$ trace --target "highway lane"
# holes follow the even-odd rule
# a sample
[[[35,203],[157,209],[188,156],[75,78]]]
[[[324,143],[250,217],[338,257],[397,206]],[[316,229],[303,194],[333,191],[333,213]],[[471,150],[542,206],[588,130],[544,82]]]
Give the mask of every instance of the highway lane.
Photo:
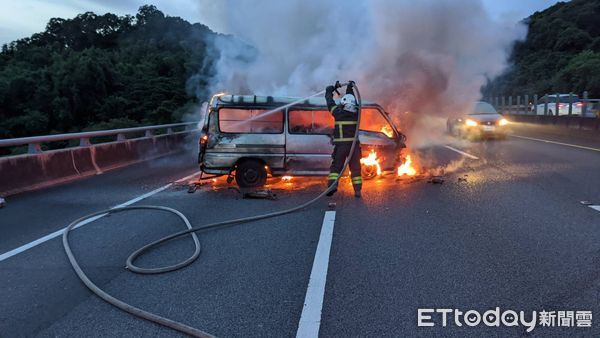
[[[578,203],[581,199],[600,201],[599,155],[589,151],[519,139],[503,141],[461,143],[455,147],[480,158],[474,161],[441,146],[421,151],[430,167],[460,163],[455,172],[446,174],[444,185],[431,185],[424,180],[398,182],[390,178],[366,182],[363,200],[355,200],[349,193],[349,182],[333,200],[338,203],[320,333],[325,336],[464,334],[519,334],[522,329],[446,328],[416,328],[416,312],[419,307],[457,307],[482,310],[499,306],[522,310],[592,310],[598,314],[600,231],[600,213]],[[139,276],[124,271],[122,263],[131,250],[181,227],[172,216],[150,213],[109,216],[73,232],[74,249],[92,278],[114,295],[221,336],[295,336],[326,206],[325,201],[301,213],[202,234],[203,253],[198,261],[184,270],[160,276]],[[0,305],[0,336],[18,336],[161,335],[177,336],[170,331],[132,318],[90,295],[70,270],[59,239],[54,239],[0,263],[0,299],[7,300]],[[6,247],[58,229],[86,212],[121,203],[192,172],[193,165],[171,168],[152,176],[146,167],[129,168],[56,188],[67,204],[44,206],[44,199],[38,200],[37,212],[53,218],[53,225],[36,232],[37,224],[24,222],[27,235],[7,243]],[[190,195],[182,187],[173,187],[149,197],[141,203],[173,206],[187,215],[193,223],[237,217],[294,205],[311,197],[324,188],[323,180],[311,179],[289,191],[289,185],[278,183],[279,201],[244,200],[223,185],[207,186]],[[190,239],[172,243],[142,259],[141,265],[165,264],[192,252]],[[107,200],[94,206],[83,203],[91,180],[105,180],[93,187],[106,190]],[[2,230],[17,226],[5,222],[4,213],[12,207],[27,209],[31,200],[11,199],[9,207],[0,211]],[[598,325],[594,328],[563,332],[587,335],[598,335]],[[77,212],[72,212],[70,196],[84,206]],[[110,187],[129,193],[112,196]],[[29,198],[43,197],[47,190],[33,193]],[[564,331],[548,329],[545,334]],[[457,181],[466,174],[467,181]]]
[[[2,210],[0,225],[2,232],[0,239],[0,254],[67,226],[64,221],[73,220],[84,214],[99,210],[106,209],[168,184],[174,180],[193,173],[198,170],[193,154],[186,152],[174,156],[161,158],[74,182],[37,191],[19,194],[14,196],[7,197],[7,207]]]
[[[417,308],[453,308],[483,311],[497,307],[521,311],[544,310],[591,310],[595,313],[599,312],[600,213],[579,204],[581,198],[598,201],[600,197],[600,156],[593,153],[515,139],[504,142],[489,142],[473,143],[465,150],[483,159],[469,164],[471,169],[458,173],[442,186],[391,188],[377,198],[367,198],[361,208],[348,208],[338,213],[338,224],[334,238],[321,332],[323,336],[365,336],[492,335],[517,336],[523,334],[523,328],[444,328],[437,326],[433,328],[417,328]],[[591,329],[536,329],[537,333],[549,334],[598,336],[598,324]],[[463,172],[469,174],[465,183],[456,180]]]
[[[309,272],[324,210],[322,206],[301,217],[292,215],[278,219],[222,230],[201,236],[205,246],[198,269],[186,269],[167,276],[133,276],[122,268],[126,256],[135,248],[181,228],[174,217],[155,213],[112,215],[75,231],[73,235],[74,251],[81,256],[83,265],[97,284],[142,306],[146,301],[150,308],[165,301],[148,296],[148,289],[138,289],[137,284],[150,288],[171,285],[173,304],[197,306],[190,314],[199,318],[193,324],[217,332],[240,332],[240,326],[230,325],[230,322],[251,323],[253,318],[246,313],[249,307],[278,308],[271,303],[275,301],[282,308],[265,318],[281,316],[287,326],[260,324],[264,313],[256,311],[257,321],[267,333],[283,329],[293,333],[298,323],[288,321],[288,317],[299,317]],[[58,238],[1,262],[3,278],[0,282],[0,296],[4,301],[0,306],[0,333],[12,336],[30,336],[34,334],[66,335],[70,332],[83,332],[87,335],[129,335],[133,326],[139,334],[152,335],[165,330],[127,316],[91,296],[75,277],[65,258],[60,241]],[[321,179],[305,186],[305,190],[291,192],[281,191],[281,201],[243,200],[244,209],[240,209],[240,194],[221,183],[218,188],[208,187],[194,194],[188,194],[185,186],[171,188],[146,199],[143,203],[172,206],[182,210],[195,224],[220,220],[288,207],[311,198],[325,187]],[[191,241],[184,240],[165,247],[167,255],[163,256],[160,251],[142,259],[139,264],[156,259],[152,264],[166,264],[191,253]],[[169,315],[182,310],[180,321],[189,321],[186,307],[176,307]],[[62,226],[73,220],[63,216]],[[289,316],[288,310],[293,304],[294,314]],[[166,297],[168,293],[159,290],[158,295]],[[261,332],[260,327],[252,326],[252,331]],[[70,319],[81,314],[81,321]],[[139,170],[141,175],[147,170],[142,166]],[[106,175],[121,175],[118,171]],[[48,333],[40,332],[50,326]],[[152,280],[157,280],[158,285],[152,285]],[[266,259],[270,264],[264,265]]]

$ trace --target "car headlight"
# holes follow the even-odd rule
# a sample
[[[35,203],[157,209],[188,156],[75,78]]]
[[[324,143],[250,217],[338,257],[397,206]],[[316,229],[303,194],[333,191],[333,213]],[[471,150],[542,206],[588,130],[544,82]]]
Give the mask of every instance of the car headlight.
[[[503,118],[499,120],[499,126],[503,126],[509,124],[509,121],[507,119]]]
[[[471,119],[467,119],[465,122],[466,125],[472,127],[477,126],[478,124],[478,122]]]

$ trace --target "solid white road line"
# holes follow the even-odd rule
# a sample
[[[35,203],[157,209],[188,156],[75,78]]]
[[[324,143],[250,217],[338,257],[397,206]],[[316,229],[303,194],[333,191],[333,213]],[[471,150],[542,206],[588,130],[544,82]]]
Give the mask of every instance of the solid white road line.
[[[21,246],[0,255],[0,262],[32,248],[52,239],[62,235],[66,227],[61,229]],[[115,206],[110,209],[116,208],[125,207],[140,201],[151,196],[156,194],[170,187],[173,183],[169,183],[169,184],[154,190],[135,198],[121,204]],[[78,224],[77,228],[90,223],[107,215],[108,214],[101,214],[86,220]]]
[[[595,210],[600,212],[600,205],[589,205],[589,207]]]
[[[314,259],[303,308],[296,336],[298,338],[314,338],[318,337],[321,319],[321,314],[323,302],[332,239],[336,212],[334,211],[326,211],[323,221],[319,240]]]
[[[548,140],[529,137],[522,136],[513,134],[509,136],[513,137],[529,140],[560,145],[572,147],[582,149],[600,152],[600,149],[598,148],[589,147],[560,142]]]
[[[456,152],[472,159],[478,160],[479,159],[478,157],[462,151],[460,150],[447,145],[444,145],[444,147],[448,149]]]

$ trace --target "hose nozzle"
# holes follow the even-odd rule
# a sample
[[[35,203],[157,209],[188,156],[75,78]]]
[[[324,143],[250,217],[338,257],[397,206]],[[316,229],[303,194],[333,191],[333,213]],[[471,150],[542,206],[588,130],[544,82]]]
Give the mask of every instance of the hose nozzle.
[[[338,88],[344,87],[349,85],[350,83],[354,84],[354,81],[350,81],[343,83],[338,82],[340,81],[336,81],[336,83],[334,85],[334,91],[338,94],[336,95],[341,96],[340,91],[339,93]]]

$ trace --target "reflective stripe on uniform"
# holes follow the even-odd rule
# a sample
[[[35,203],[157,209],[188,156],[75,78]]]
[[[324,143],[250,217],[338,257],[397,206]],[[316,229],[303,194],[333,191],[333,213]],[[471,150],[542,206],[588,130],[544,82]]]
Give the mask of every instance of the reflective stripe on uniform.
[[[339,137],[337,138],[334,137],[333,141],[336,142],[347,142],[352,141],[355,139],[353,138],[344,138],[343,127],[343,126],[348,125],[357,125],[357,121],[336,121],[335,123],[338,127]]]
[[[359,177],[352,177],[352,183],[355,184],[362,184],[362,177],[358,176]]]
[[[330,173],[328,177],[329,180],[336,180],[339,176],[339,174],[337,173]]]
[[[334,110],[338,107],[337,106],[333,106],[330,110],[330,111],[333,115]]]

